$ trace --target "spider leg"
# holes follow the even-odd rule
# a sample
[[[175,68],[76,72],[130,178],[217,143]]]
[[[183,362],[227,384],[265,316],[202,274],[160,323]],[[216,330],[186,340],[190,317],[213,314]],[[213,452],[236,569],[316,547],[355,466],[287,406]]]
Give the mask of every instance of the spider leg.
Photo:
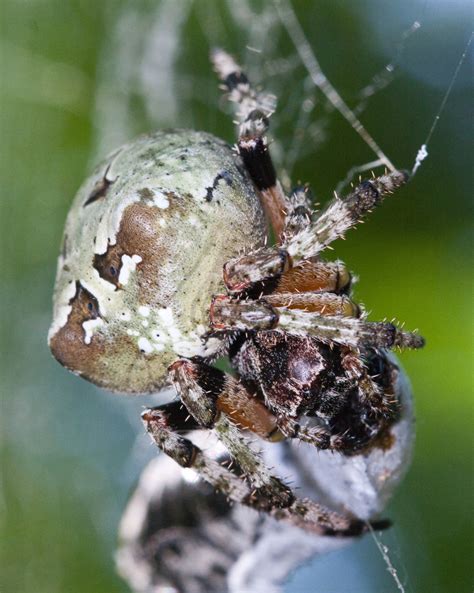
[[[272,282],[281,277],[284,272],[290,269],[291,265],[291,261],[286,251],[272,248],[263,248],[248,254],[228,261],[224,264],[223,271],[223,276],[224,282],[229,293],[236,294],[244,292],[255,287],[259,287],[268,282]]]
[[[249,495],[249,488],[240,478],[211,457],[206,455],[203,451],[189,440],[179,434],[183,429],[183,425],[179,423],[174,423],[167,413],[158,407],[143,411],[142,418],[146,429],[157,446],[183,468],[192,468],[204,479],[210,483],[218,490],[236,502],[243,502]]]
[[[352,317],[342,317],[341,312],[350,313],[356,305],[344,296],[321,294],[302,293],[294,296],[294,303],[298,302],[298,308],[289,308],[285,303],[280,310],[270,307],[270,302],[285,298],[290,303],[291,295],[273,295],[263,296],[261,300],[235,301],[221,294],[215,299],[211,308],[210,325],[215,329],[227,331],[242,330],[280,329],[295,335],[311,336],[322,342],[357,348],[388,349],[397,348],[421,348],[424,344],[423,338],[416,333],[400,331],[394,324],[383,322],[371,322]],[[309,307],[320,308],[318,313],[302,309],[305,299]],[[339,311],[337,316],[328,316],[323,308]]]
[[[204,478],[234,501],[268,513],[274,517],[323,535],[348,536],[357,535],[367,530],[368,526],[365,522],[338,514],[308,499],[298,499],[289,487],[267,469],[260,457],[252,448],[252,444],[241,432],[240,427],[249,428],[273,440],[282,436],[270,411],[237,381],[224,373],[199,361],[180,359],[170,366],[170,376],[188,410],[201,425],[215,430],[248,479],[249,484],[205,454],[190,441],[176,434],[174,427],[167,424],[159,409],[149,410],[142,415],[147,429],[158,446],[184,467],[192,467]],[[376,528],[386,527],[388,523],[381,521],[371,525]]]
[[[332,432],[327,428],[323,426],[318,426],[304,425],[288,416],[282,416],[277,418],[277,425],[279,430],[286,438],[295,439],[305,442],[321,450],[328,450],[344,452],[352,450],[354,444],[352,439],[350,433],[340,434],[336,434]]]
[[[236,112],[238,128],[238,151],[250,176],[260,194],[263,207],[279,240],[281,240],[285,226],[286,217],[291,205],[276,175],[275,169],[270,155],[266,133],[269,126],[269,119],[276,107],[276,98],[270,94],[256,91],[251,85],[246,75],[232,57],[221,49],[214,49],[211,54],[211,60],[227,94],[230,101],[236,104]]]
[[[347,377],[356,383],[358,387],[359,400],[363,406],[367,408],[372,416],[378,418],[391,418],[398,410],[398,403],[393,393],[385,391],[370,375],[366,365],[363,360],[360,351],[350,348],[343,347],[342,352],[341,363]]]
[[[293,502],[294,497],[288,487],[268,472],[259,456],[252,451],[250,443],[241,434],[239,427],[246,428],[268,440],[281,440],[282,436],[278,429],[273,414],[240,383],[236,379],[213,367],[197,359],[190,360],[180,359],[170,366],[170,377],[178,392],[182,401],[196,420],[210,428],[212,427],[249,480],[254,489],[255,504],[266,510],[276,507],[280,508],[288,506]]]
[[[211,329],[219,331],[254,330],[273,329],[277,327],[279,319],[278,307],[282,310],[302,310],[306,312],[315,312],[321,315],[352,317],[357,317],[360,313],[359,307],[346,296],[323,292],[316,292],[312,293],[272,293],[268,295],[262,295],[260,299],[256,300],[247,299],[243,300],[237,300],[225,295],[215,295],[211,303],[209,316]]]
[[[163,425],[174,431],[181,433],[185,433],[190,431],[202,429],[203,427],[199,425],[192,415],[190,415],[188,411],[181,401],[177,400],[148,409],[146,413],[154,414],[156,418],[160,418]]]
[[[292,189],[293,190],[287,199],[288,203],[288,208],[285,220],[284,233],[284,240],[286,241],[306,228],[310,225],[312,217],[311,198],[311,193],[308,186],[303,186]]]
[[[348,292],[351,282],[351,276],[344,263],[340,261],[330,262],[311,260],[303,260],[282,273],[274,290],[275,293],[300,293],[320,291],[321,292],[333,292],[335,293]]]
[[[162,415],[157,408],[143,412],[142,416],[146,429],[157,446],[182,467],[193,469],[204,479],[234,502],[246,505],[257,510],[267,509],[271,516],[320,535],[347,536],[356,536],[366,531],[370,528],[366,522],[340,515],[308,499],[297,499],[287,508],[270,508],[259,499],[255,489],[217,461],[208,456],[198,447],[189,440],[177,434]],[[370,523],[373,529],[382,529],[389,526],[389,522],[381,520]]]
[[[385,196],[392,193],[407,181],[407,175],[399,171],[394,171],[362,183],[358,186],[344,200],[336,196],[319,215],[313,223],[286,241],[284,247],[293,258],[298,259],[308,258],[316,256],[336,239],[343,237],[346,231],[353,227],[376,206],[380,204]]]
[[[344,264],[339,261],[331,262],[304,260],[294,266],[288,252],[282,249],[265,248],[228,261],[224,264],[223,273],[224,282],[229,293],[235,295],[253,290],[261,290],[283,293],[287,292],[298,293],[320,291],[341,293],[349,290],[351,282],[351,276]]]
[[[209,316],[209,321],[211,329],[215,331],[231,331],[252,329],[257,330],[271,329],[277,326],[279,316],[275,309],[269,304],[262,300],[234,300],[230,297],[226,295],[218,295],[213,298],[210,309]]]
[[[370,322],[362,319],[343,317],[332,317],[304,311],[287,309],[280,314],[278,327],[292,334],[313,336],[322,342],[333,343],[354,348],[390,349],[397,348],[404,348],[415,349],[423,347],[424,339],[416,333],[401,331],[395,325],[385,322]]]
[[[331,316],[352,317],[359,317],[361,312],[359,307],[350,298],[345,295],[339,295],[329,292],[305,292],[301,293],[287,292],[275,292],[268,295],[263,295],[260,300],[275,307],[286,309],[294,309],[317,313],[321,315]]]

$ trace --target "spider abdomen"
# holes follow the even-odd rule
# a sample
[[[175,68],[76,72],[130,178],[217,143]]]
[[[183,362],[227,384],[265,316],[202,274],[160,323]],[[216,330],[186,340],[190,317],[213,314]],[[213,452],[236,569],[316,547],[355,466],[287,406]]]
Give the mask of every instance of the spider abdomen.
[[[98,385],[113,391],[139,393],[155,391],[165,383],[167,366],[180,356],[207,355],[214,346],[212,340],[204,345],[201,338],[207,329],[208,312],[212,294],[223,291],[222,266],[228,259],[262,244],[266,230],[261,206],[252,184],[239,159],[225,142],[205,133],[183,130],[171,130],[140,137],[108,157],[83,184],[74,201],[67,219],[62,253],[59,259],[54,299],[54,313],[49,338],[53,355],[65,366]]]

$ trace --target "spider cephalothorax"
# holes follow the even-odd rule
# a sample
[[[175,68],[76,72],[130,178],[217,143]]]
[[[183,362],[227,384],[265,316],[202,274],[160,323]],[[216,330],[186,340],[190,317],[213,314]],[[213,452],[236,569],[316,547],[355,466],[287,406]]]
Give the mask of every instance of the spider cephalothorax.
[[[113,153],[80,190],[68,217],[56,284],[54,317],[49,341],[55,357],[68,368],[103,387],[127,393],[152,392],[172,382],[181,399],[144,412],[143,421],[156,444],[182,466],[192,468],[229,498],[320,534],[354,535],[368,528],[365,522],[330,511],[311,500],[298,498],[288,485],[270,471],[248,441],[249,432],[269,441],[297,439],[347,455],[375,446],[381,446],[398,414],[397,365],[386,350],[397,347],[418,348],[424,343],[418,335],[402,331],[390,323],[367,322],[363,310],[351,300],[351,276],[342,262],[324,262],[320,253],[408,179],[404,173],[395,170],[360,184],[344,199],[336,197],[314,219],[306,187],[286,194],[276,176],[265,136],[275,99],[252,89],[244,73],[229,55],[219,50],[213,53],[213,63],[232,101],[238,105],[239,136],[236,154],[222,141],[204,133],[176,129],[143,137]],[[182,434],[195,429],[214,429],[237,466],[231,469],[205,453]],[[217,357],[227,354],[235,373],[233,377],[210,365]],[[273,228],[277,245],[266,247],[264,213]]]

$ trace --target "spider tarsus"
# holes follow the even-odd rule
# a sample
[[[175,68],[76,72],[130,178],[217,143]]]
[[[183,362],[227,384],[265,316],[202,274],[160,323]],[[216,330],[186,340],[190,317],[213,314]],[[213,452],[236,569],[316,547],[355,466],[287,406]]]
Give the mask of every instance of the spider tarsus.
[[[392,526],[392,522],[387,519],[379,519],[371,521],[366,521],[358,519],[350,519],[347,527],[345,528],[335,529],[331,527],[324,528],[324,535],[335,537],[357,537],[371,530],[377,531],[386,530]]]
[[[394,342],[394,346],[404,349],[406,348],[411,349],[418,349],[424,347],[426,343],[425,339],[420,335],[416,333],[410,332],[397,331]]]

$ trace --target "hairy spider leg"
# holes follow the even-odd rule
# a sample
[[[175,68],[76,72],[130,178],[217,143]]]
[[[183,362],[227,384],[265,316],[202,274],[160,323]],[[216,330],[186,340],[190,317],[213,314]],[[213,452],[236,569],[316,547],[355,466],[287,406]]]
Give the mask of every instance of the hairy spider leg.
[[[306,259],[316,256],[338,238],[344,237],[346,231],[355,226],[369,213],[382,202],[384,198],[406,183],[408,179],[406,172],[394,171],[359,184],[344,200],[336,196],[317,217],[314,222],[289,239],[283,246],[294,259]]]
[[[157,410],[156,418],[160,418],[164,426],[172,427],[172,430],[182,433],[186,433],[195,430],[199,430],[203,428],[188,411],[182,402],[177,400],[157,406],[148,410],[149,414]]]
[[[215,330],[263,330],[278,327],[294,334],[311,335],[320,341],[339,344],[343,348],[342,367],[348,378],[357,385],[360,403],[375,417],[392,418],[398,409],[392,393],[386,393],[369,374],[362,357],[368,348],[421,347],[424,342],[420,336],[401,331],[391,324],[367,322],[363,319],[340,321],[341,318],[359,318],[363,311],[344,294],[350,292],[351,276],[342,262],[325,262],[315,259],[303,259],[293,266],[292,260],[284,250],[273,251],[266,249],[229,262],[224,267],[224,278],[230,294],[238,298],[233,299],[220,295],[214,299],[210,312],[210,325]],[[380,200],[381,190],[388,190],[389,182],[384,175],[372,185],[361,184],[347,199],[354,220],[356,211],[361,215]],[[322,217],[324,229],[328,219],[338,220],[337,211],[341,206],[341,200],[337,199],[329,206]],[[261,289],[260,299],[251,301],[246,295],[251,293],[252,282]],[[292,436],[290,431],[286,430],[287,436]],[[267,305],[275,308],[273,312]]]
[[[189,423],[167,405],[147,410],[141,415],[145,425],[156,445],[183,467],[194,469],[202,477],[231,500],[258,510],[264,510],[274,517],[318,534],[338,536],[355,536],[367,531],[369,527],[366,522],[331,511],[321,505],[310,500],[297,498],[279,478],[272,476],[239,428],[243,423],[265,433],[272,440],[281,438],[281,433],[272,414],[234,379],[200,361],[181,359],[170,366],[170,375],[188,411],[203,428],[213,428],[228,447],[229,451],[249,479],[250,484],[206,454],[189,440],[179,435],[179,431],[188,430]],[[390,525],[386,520],[372,522],[372,528],[381,529]],[[258,408],[258,420],[255,420],[255,412]],[[237,408],[228,409],[237,403]]]
[[[341,361],[342,366],[347,377],[357,383],[359,400],[363,406],[367,408],[373,417],[387,419],[393,418],[399,412],[399,405],[392,390],[383,389],[374,379],[369,373],[367,367],[362,358],[360,350],[346,347],[343,347]]]
[[[249,254],[227,261],[223,267],[223,279],[229,293],[239,295],[249,289],[258,288],[267,283],[278,279],[287,271],[291,269],[291,259],[286,251],[273,248],[263,248]]]
[[[251,85],[247,77],[235,60],[227,53],[221,49],[214,49],[211,53],[211,61],[227,95],[229,101],[235,104],[235,113],[237,117],[238,131],[238,151],[260,195],[262,204],[279,242],[283,239],[283,234],[286,224],[286,217],[291,208],[291,204],[284,192],[280,182],[277,177],[270,153],[266,134],[269,127],[269,119],[276,107],[276,99],[273,95],[263,92],[257,92]]]
[[[234,502],[248,506],[257,510],[262,509],[254,499],[253,488],[231,471],[207,455],[190,441],[173,430],[161,416],[158,409],[144,411],[142,417],[147,431],[157,446],[183,468],[190,468],[196,471],[201,477]],[[361,521],[344,517],[334,512],[326,510],[322,506],[307,499],[297,499],[290,507],[269,509],[268,513],[275,518],[320,535],[349,536],[355,536],[367,531],[367,524]],[[373,529],[382,529],[388,527],[389,523],[385,521],[376,521],[371,524]]]
[[[226,262],[223,269],[223,277],[228,293],[234,295],[240,295],[253,288],[264,289],[267,293],[269,286],[272,292],[285,293],[295,293],[321,291],[338,293],[349,291],[351,282],[351,276],[345,265],[341,261],[327,262],[319,260],[303,260],[294,266],[291,259],[286,251],[281,249],[277,250],[271,248],[257,251]]]
[[[273,311],[269,306],[272,298],[279,299],[282,295],[271,295],[255,301],[248,299],[244,301],[233,300],[221,294],[215,299],[211,312],[211,326],[222,331],[271,329],[276,327],[294,335],[311,336],[324,343],[332,343],[353,348],[391,349],[396,348],[418,349],[424,346],[424,340],[418,333],[402,331],[390,322],[372,322],[353,317],[331,316],[322,311],[317,313],[303,309],[307,298],[308,308],[315,304],[315,295],[310,293],[302,293],[298,295],[300,308],[289,308],[285,305]],[[344,297],[322,293],[317,296],[322,303],[325,299],[327,308],[337,306],[342,309],[353,306],[352,302]]]
[[[282,247],[264,248],[227,262],[224,267],[224,281],[230,293],[235,294],[247,290],[254,284],[268,283],[275,279],[281,285],[272,285],[272,291],[289,292],[323,290],[329,289],[324,284],[324,280],[337,279],[334,288],[335,293],[350,286],[350,275],[342,264],[316,261],[319,254],[335,240],[344,236],[345,232],[354,226],[375,207],[380,204],[385,196],[391,194],[408,180],[404,173],[396,171],[362,183],[344,199],[336,198],[330,202],[315,221],[301,229],[298,233],[290,237]],[[311,277],[313,284],[308,283],[304,287],[304,282]],[[320,288],[316,285],[321,281]],[[294,284],[299,283],[299,287]]]
[[[209,322],[210,326],[213,331],[222,331],[226,332],[240,330],[259,330],[272,329],[277,326],[279,317],[277,311],[268,303],[262,300],[236,300],[226,295],[215,295],[212,300],[209,315]]]
[[[361,313],[359,306],[355,303],[346,295],[339,295],[329,292],[276,292],[260,297],[264,302],[276,307],[284,309],[293,309],[316,313],[328,316],[359,317]]]
[[[294,497],[289,487],[277,478],[271,475],[258,455],[252,451],[250,443],[242,436],[237,424],[250,423],[254,431],[265,434],[266,438],[271,437],[278,429],[271,414],[260,401],[254,400],[252,405],[244,387],[231,377],[201,361],[181,359],[170,365],[170,378],[184,404],[198,423],[209,428],[213,428],[251,483],[253,490],[253,505],[265,510],[288,507],[294,502]],[[247,409],[242,405],[245,401]]]
[[[287,199],[289,206],[285,220],[284,233],[283,231],[284,242],[310,225],[312,218],[312,195],[308,185],[299,187],[295,187]]]
[[[331,316],[358,317],[360,313],[359,307],[345,295],[338,295],[327,292],[308,292],[304,293],[271,293],[267,295],[263,295],[257,300],[246,299],[238,300],[226,295],[217,295],[213,297],[209,313],[210,325],[213,330],[263,330],[276,328],[280,319],[278,309],[284,310],[301,310],[307,312],[315,312],[321,315]]]
[[[393,324],[386,322],[372,322],[357,318],[339,317],[331,317],[321,314],[297,310],[287,309],[280,314],[278,327],[293,334],[312,336],[323,342],[336,344],[353,348],[391,349],[398,348],[417,349],[424,346],[424,340],[418,333],[402,331]]]
[[[349,292],[352,278],[344,263],[340,261],[328,262],[314,259],[312,260],[302,260],[282,273],[275,287],[274,293],[329,292],[338,294]]]

